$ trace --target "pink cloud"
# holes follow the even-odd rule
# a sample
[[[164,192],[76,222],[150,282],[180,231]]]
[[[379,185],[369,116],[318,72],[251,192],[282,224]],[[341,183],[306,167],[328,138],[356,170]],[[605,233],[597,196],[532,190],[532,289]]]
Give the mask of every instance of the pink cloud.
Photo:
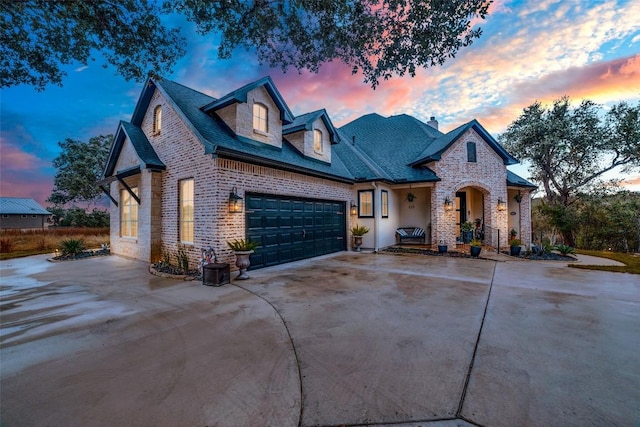
[[[30,153],[24,152],[13,143],[2,137],[0,141],[0,195],[7,197],[28,197],[33,198],[42,205],[46,205],[46,199],[50,196],[53,186],[53,177],[45,171],[51,165],[45,161]]]

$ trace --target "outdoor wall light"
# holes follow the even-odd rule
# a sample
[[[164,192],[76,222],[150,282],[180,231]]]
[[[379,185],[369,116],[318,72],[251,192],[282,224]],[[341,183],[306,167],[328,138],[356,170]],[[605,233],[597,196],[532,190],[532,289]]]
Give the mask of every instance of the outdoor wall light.
[[[506,205],[505,201],[500,198],[499,197],[497,204],[497,210],[500,211],[505,211],[506,209]]]
[[[238,196],[237,192],[237,188],[234,186],[231,191],[230,193],[229,200],[229,212],[232,213],[238,213],[242,212],[242,197]]]
[[[350,205],[350,215],[356,215],[357,213],[357,208],[358,208],[356,204],[355,204],[353,200],[351,200]]]
[[[445,211],[451,211],[453,208],[453,203],[449,197],[446,197],[444,203],[444,207]]]

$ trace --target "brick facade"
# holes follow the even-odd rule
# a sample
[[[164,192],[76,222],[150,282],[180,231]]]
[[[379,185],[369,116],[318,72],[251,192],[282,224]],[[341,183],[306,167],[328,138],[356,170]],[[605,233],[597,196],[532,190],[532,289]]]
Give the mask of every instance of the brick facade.
[[[358,221],[370,227],[372,232],[364,242],[376,249],[393,244],[395,229],[407,221],[431,231],[426,241],[435,245],[442,242],[454,248],[459,230],[456,224],[455,211],[444,211],[444,199],[454,200],[457,192],[466,192],[469,198],[469,215],[483,218],[490,244],[495,246],[499,229],[501,246],[507,245],[508,231],[516,219],[509,214],[516,208],[520,237],[526,245],[530,244],[530,190],[521,190],[522,201],[514,206],[511,201],[519,189],[507,188],[506,168],[503,160],[474,129],[470,129],[446,150],[438,161],[428,165],[442,181],[417,185],[412,191],[420,194],[420,208],[405,212],[406,187],[380,183],[352,184],[254,164],[207,155],[203,144],[182,111],[174,107],[174,101],[164,96],[161,90],[155,88],[139,121],[139,126],[166,169],[162,171],[141,168],[140,172],[123,179],[129,187],[137,187],[141,202],[138,208],[138,238],[122,237],[120,230],[120,206],[111,205],[111,246],[114,253],[151,262],[159,261],[168,253],[174,260],[179,246],[180,180],[194,179],[194,242],[182,245],[188,254],[191,267],[195,268],[201,256],[201,249],[211,246],[216,251],[219,261],[234,264],[235,257],[225,242],[246,237],[245,213],[229,213],[229,195],[233,187],[242,198],[251,193],[337,201],[349,206],[351,201],[357,200],[357,188],[374,188],[377,201],[383,191],[387,191],[389,216],[382,218],[379,202],[375,202],[375,219],[365,219],[345,214],[346,230]],[[217,110],[216,114],[239,136],[272,145],[278,148],[282,146],[282,122],[277,105],[263,86],[247,92],[247,103],[238,102]],[[308,130],[287,134],[286,139],[305,156],[331,164],[331,141],[329,129],[319,117],[312,126],[323,133],[323,153],[315,153],[313,145],[313,132]],[[137,151],[127,136],[115,164],[115,171],[127,170],[142,164]],[[269,109],[267,134],[256,133],[253,128],[253,102],[259,102]],[[124,186],[117,180],[111,183],[110,191],[113,198],[118,201]],[[469,162],[467,155],[467,142],[475,142],[477,162]],[[162,110],[162,127],[154,133],[154,113],[159,106]],[[498,199],[509,201],[507,211],[497,211]],[[351,246],[351,238],[347,233],[347,247]]]

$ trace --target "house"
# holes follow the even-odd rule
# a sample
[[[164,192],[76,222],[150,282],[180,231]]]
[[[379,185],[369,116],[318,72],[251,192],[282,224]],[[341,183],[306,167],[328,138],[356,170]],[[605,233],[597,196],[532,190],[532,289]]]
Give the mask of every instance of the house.
[[[396,244],[395,229],[408,225],[426,230],[426,244],[444,243],[454,248],[461,240],[460,224],[475,220],[486,245],[506,245],[510,228],[515,228],[526,246],[531,240],[530,192],[536,187],[505,168],[518,162],[475,120],[442,134],[434,117],[427,124],[406,114],[386,118],[376,114],[367,115],[336,129],[325,109],[295,116],[270,78],[266,77],[230,92],[217,99],[169,80],[149,80],[143,89],[130,122],[119,123],[100,186],[111,200],[111,252],[153,262],[182,245],[194,265],[205,247],[212,246],[221,261],[232,262],[234,258],[225,242],[246,237],[261,243],[251,260],[252,269],[349,249],[352,244],[348,229],[356,223],[371,228],[362,246],[376,250]]]
[[[20,229],[24,230],[31,229],[45,229],[48,225],[48,221],[51,213],[38,204],[33,198],[0,197],[0,229]]]

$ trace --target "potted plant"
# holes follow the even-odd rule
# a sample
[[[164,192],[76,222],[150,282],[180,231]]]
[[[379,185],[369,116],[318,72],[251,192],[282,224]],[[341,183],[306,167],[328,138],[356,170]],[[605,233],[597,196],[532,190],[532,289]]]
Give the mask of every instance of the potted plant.
[[[438,246],[438,252],[442,254],[447,252],[448,247],[445,242],[445,240],[440,240]]]
[[[512,256],[516,256],[516,257],[520,256],[522,242],[518,239],[512,239],[510,242],[510,255]]]
[[[233,250],[236,256],[236,265],[239,269],[239,274],[235,279],[242,280],[250,279],[249,278],[247,271],[250,265],[250,255],[254,253],[256,248],[259,246],[259,243],[248,239],[236,239],[226,243],[232,251]]]
[[[473,233],[474,225],[472,222],[466,221],[461,224],[461,230],[463,243],[469,243],[473,238]]]
[[[357,225],[356,223],[356,225],[352,227],[350,231],[354,238],[354,243],[355,251],[360,252],[360,247],[362,244],[363,239],[363,235],[364,235],[369,232],[369,228],[365,226]]]
[[[513,227],[510,231],[510,240],[512,240],[516,239],[517,234],[518,234],[516,230]]]
[[[476,239],[472,239],[469,244],[470,244],[470,253],[472,257],[479,257],[482,247],[482,243],[480,240]]]

